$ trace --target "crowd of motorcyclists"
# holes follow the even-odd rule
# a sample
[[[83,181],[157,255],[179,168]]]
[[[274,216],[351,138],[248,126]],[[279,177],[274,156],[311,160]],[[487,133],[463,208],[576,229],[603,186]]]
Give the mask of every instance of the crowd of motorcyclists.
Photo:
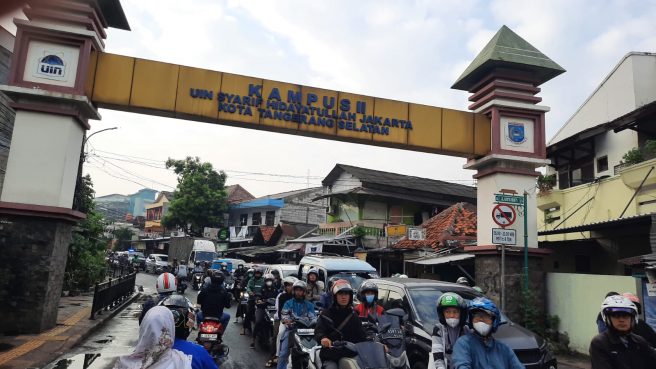
[[[292,368],[298,369],[298,361],[290,360],[295,343],[292,337],[299,322],[305,322],[303,327],[312,327],[321,369],[340,369],[341,359],[358,356],[358,351],[349,345],[377,341],[386,353],[389,349],[387,342],[366,329],[375,321],[388,314],[378,302],[378,287],[372,280],[363,281],[356,294],[348,280],[332,278],[324,286],[316,269],[310,269],[303,281],[293,277],[281,278],[279,273],[265,273],[261,265],[248,269],[239,264],[231,274],[225,262],[216,270],[198,263],[191,272],[187,271],[186,264],[174,262],[173,273],[161,273],[156,282],[157,295],[149,298],[144,304],[139,321],[142,326],[159,304],[172,312],[175,329],[172,348],[191,356],[191,367],[195,369],[213,369],[218,367],[216,356],[201,346],[186,341],[191,331],[210,316],[221,322],[221,335],[228,326],[230,315],[224,310],[231,306],[232,300],[247,296],[245,308],[237,313],[243,324],[241,335],[251,335],[250,347],[254,349],[258,341],[272,349],[272,355],[263,366],[286,369],[291,361]],[[491,300],[481,297],[468,301],[456,293],[447,292],[436,297],[437,322],[432,333],[431,358],[435,369],[466,368],[470,369],[505,368],[524,369],[513,350],[492,336],[503,322],[500,311]],[[605,368],[646,368],[656,360],[656,352],[644,338],[633,333],[637,326],[646,325],[637,319],[639,302],[635,296],[609,294],[602,306],[600,314],[600,335],[593,340],[590,349],[593,369]],[[204,279],[197,298],[198,310],[185,296],[174,294],[189,276],[202,272]],[[403,368],[410,368],[406,358]],[[157,308],[157,316],[161,316],[162,310]],[[270,340],[260,340],[265,334]]]

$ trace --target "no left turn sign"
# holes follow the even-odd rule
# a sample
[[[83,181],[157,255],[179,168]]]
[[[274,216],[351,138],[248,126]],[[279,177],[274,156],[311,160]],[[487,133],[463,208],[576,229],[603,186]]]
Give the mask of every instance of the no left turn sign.
[[[506,227],[512,225],[515,221],[517,217],[514,209],[512,206],[505,204],[497,204],[493,209],[492,213],[493,221],[497,224],[502,227]]]

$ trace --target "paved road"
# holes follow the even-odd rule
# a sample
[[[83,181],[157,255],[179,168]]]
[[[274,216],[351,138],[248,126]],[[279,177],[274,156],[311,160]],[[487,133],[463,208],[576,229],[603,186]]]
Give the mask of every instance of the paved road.
[[[136,343],[138,336],[138,318],[141,308],[141,301],[135,301],[76,348],[55,359],[44,368],[49,369],[109,369],[113,367],[114,362],[118,356],[129,354]],[[260,349],[254,350],[249,348],[250,337],[239,335],[241,328],[241,323],[235,324],[232,318],[223,340],[230,348],[229,360],[221,366],[221,369],[254,368],[264,368],[264,364],[269,356],[269,352],[265,353]],[[144,286],[144,294],[150,294],[155,293],[156,276],[140,273],[137,277],[137,284]],[[197,292],[189,288],[185,294],[191,301],[195,302]],[[237,308],[233,306],[228,312],[234,317]],[[196,336],[196,332],[192,332],[188,340],[192,341]]]

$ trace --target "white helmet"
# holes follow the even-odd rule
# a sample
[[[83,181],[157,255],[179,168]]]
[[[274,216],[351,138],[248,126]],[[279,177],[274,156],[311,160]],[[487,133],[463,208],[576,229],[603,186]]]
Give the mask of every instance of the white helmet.
[[[611,328],[612,326],[609,318],[611,314],[617,312],[621,312],[629,314],[632,316],[632,326],[634,325],[637,319],[637,309],[634,303],[629,300],[628,298],[621,295],[615,295],[606,297],[601,306],[601,315],[604,322],[607,327]]]
[[[163,273],[158,276],[157,280],[156,287],[158,293],[166,293],[175,292],[177,289],[177,283],[176,279],[174,275],[170,273]]]

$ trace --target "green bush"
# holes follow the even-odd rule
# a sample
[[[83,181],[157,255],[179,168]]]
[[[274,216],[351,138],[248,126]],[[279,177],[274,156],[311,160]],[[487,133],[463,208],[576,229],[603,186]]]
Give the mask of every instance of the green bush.
[[[639,148],[633,148],[623,155],[622,160],[622,164],[632,165],[637,164],[645,160],[643,155]]]

